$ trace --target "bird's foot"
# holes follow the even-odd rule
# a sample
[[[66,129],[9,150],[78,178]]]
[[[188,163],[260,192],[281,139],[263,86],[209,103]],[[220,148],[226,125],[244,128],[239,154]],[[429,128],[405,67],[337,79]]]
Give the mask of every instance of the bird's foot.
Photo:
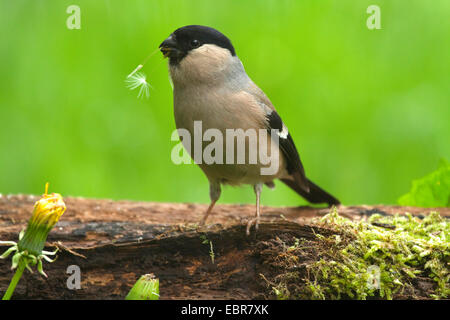
[[[253,224],[255,225],[255,231],[258,231],[259,225],[260,220],[259,217],[255,217],[255,218],[250,219],[247,224],[246,231],[246,235],[249,236],[250,234],[250,230]]]

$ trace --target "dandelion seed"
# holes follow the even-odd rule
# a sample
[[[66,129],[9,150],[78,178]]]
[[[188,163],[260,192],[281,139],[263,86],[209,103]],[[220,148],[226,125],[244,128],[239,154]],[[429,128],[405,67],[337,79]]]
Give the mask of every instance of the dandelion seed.
[[[133,72],[128,75],[127,78],[131,77],[138,71],[143,68],[143,65],[141,64],[137,66],[133,71]]]
[[[127,86],[130,90],[135,90],[133,89],[139,88],[138,99],[142,96],[149,97],[149,88],[153,88],[146,80],[146,76],[143,72],[137,72],[140,71],[146,63],[153,55],[159,51],[159,48],[157,48],[145,58],[145,60],[140,64],[127,76],[126,80]]]
[[[126,79],[127,87],[131,90],[133,90],[137,88],[140,88],[138,94],[138,98],[145,96],[147,99],[149,96],[149,89],[151,86],[146,80],[146,76],[145,74],[141,72],[136,72],[142,68],[142,65],[139,65]]]

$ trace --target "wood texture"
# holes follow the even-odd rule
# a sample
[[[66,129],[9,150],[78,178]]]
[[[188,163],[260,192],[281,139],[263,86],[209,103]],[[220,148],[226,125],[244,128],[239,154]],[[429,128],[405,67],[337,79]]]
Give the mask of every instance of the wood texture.
[[[328,235],[331,231],[311,226],[311,218],[325,215],[329,209],[305,207],[262,207],[262,223],[257,233],[253,228],[250,236],[245,236],[245,223],[254,213],[255,207],[251,205],[218,205],[209,219],[207,226],[199,228],[197,224],[208,205],[139,202],[64,198],[68,209],[49,236],[47,250],[57,245],[61,250],[55,263],[44,263],[44,269],[50,278],[45,279],[36,272],[32,274],[26,271],[15,292],[14,299],[123,299],[141,274],[154,273],[160,280],[161,299],[243,299],[270,298],[266,284],[259,275],[269,272],[262,250],[268,242],[278,237],[292,236],[314,240],[314,232]],[[14,196],[0,196],[0,240],[17,240],[18,231],[25,228],[37,196],[18,195]],[[361,219],[375,213],[389,214],[408,212],[419,215],[435,210],[430,209],[389,206],[350,206],[338,208],[341,214],[354,219]],[[81,270],[81,290],[69,290],[65,284],[69,276],[66,272],[69,265],[78,265]],[[0,259],[0,292],[4,292],[13,274],[9,269],[11,261]],[[210,256],[210,246],[201,242],[206,238],[213,243],[214,264]],[[437,208],[441,215],[450,216],[450,208]],[[0,247],[2,253],[7,247]]]

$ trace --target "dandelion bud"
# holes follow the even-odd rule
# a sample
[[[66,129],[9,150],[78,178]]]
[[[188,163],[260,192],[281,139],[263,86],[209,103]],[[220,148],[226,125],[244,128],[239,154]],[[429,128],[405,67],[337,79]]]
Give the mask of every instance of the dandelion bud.
[[[41,255],[43,249],[49,232],[57,222],[66,209],[65,204],[61,195],[56,193],[47,194],[47,186],[46,191],[42,198],[36,202],[34,208],[31,219],[29,220],[27,228],[23,236],[18,243],[19,251],[26,251],[36,256]]]
[[[52,260],[48,256],[53,256],[57,253],[58,249],[53,252],[43,250],[48,234],[57,222],[66,209],[64,202],[61,195],[55,193],[48,195],[48,182],[45,188],[45,192],[41,199],[36,202],[34,208],[31,218],[25,231],[22,230],[19,235],[19,242],[9,241],[0,241],[0,245],[12,245],[0,257],[0,259],[4,259],[14,252],[11,269],[17,269],[2,299],[9,300],[14,292],[16,286],[20,279],[25,268],[32,272],[31,266],[37,265],[37,269],[39,273],[47,277],[43,269],[42,259],[52,263],[56,258]]]
[[[126,300],[159,300],[159,279],[155,278],[154,274],[147,274],[142,276],[135,284],[126,297]]]

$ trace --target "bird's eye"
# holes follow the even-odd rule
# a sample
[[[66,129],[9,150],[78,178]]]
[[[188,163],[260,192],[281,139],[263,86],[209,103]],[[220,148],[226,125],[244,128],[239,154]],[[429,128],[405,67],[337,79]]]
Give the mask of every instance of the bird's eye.
[[[200,46],[200,41],[199,41],[195,39],[191,41],[191,46],[192,48],[196,48]]]

